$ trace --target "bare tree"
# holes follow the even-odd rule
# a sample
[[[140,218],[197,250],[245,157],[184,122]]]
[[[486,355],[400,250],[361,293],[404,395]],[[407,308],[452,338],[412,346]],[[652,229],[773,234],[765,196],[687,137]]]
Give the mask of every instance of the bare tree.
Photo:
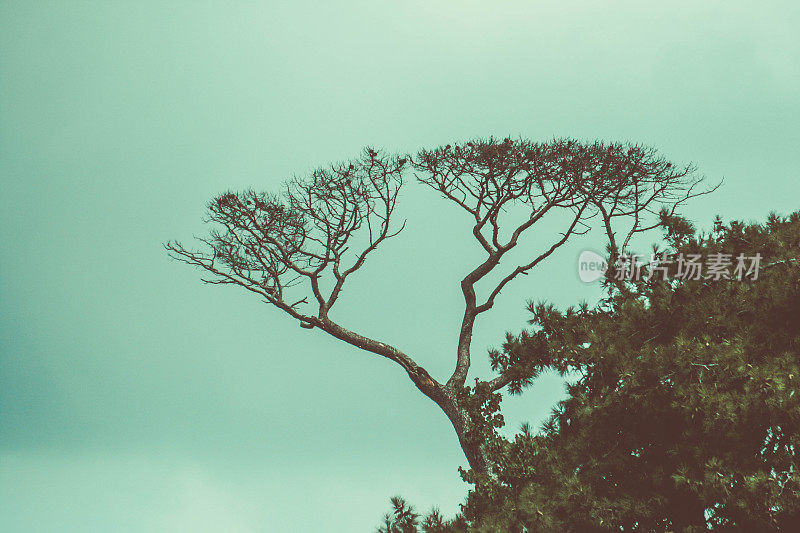
[[[301,327],[321,330],[352,345],[394,361],[404,369],[415,386],[439,406],[451,422],[471,468],[480,473],[489,472],[484,443],[476,434],[463,394],[471,360],[471,341],[477,316],[491,309],[500,292],[519,275],[527,274],[573,236],[586,233],[597,220],[608,240],[613,260],[626,251],[634,234],[661,226],[680,204],[695,195],[700,179],[691,165],[675,167],[650,147],[628,144],[583,143],[572,140],[556,140],[544,143],[506,139],[502,141],[490,139],[420,151],[416,156],[391,156],[367,148],[358,159],[316,170],[308,178],[290,180],[281,194],[271,195],[250,191],[222,194],[209,203],[207,221],[215,226],[208,237],[200,240],[208,246],[205,251],[189,250],[176,241],[164,245],[173,258],[198,267],[211,274],[206,283],[239,285],[253,292],[298,321]],[[363,266],[367,256],[404,227],[394,219],[395,205],[405,172],[413,171],[418,181],[459,206],[470,216],[471,233],[486,256],[460,280],[465,306],[455,352],[455,369],[445,381],[437,381],[411,357],[397,348],[344,327],[330,315],[348,277]],[[500,260],[519,245],[524,234],[547,215],[564,222],[563,231],[547,240],[540,237],[539,248],[514,268],[501,270]],[[495,392],[509,385],[513,393],[528,376],[503,373],[486,380],[476,380],[476,389]],[[492,272],[495,280],[480,298],[475,286]],[[623,222],[625,230],[614,229]]]

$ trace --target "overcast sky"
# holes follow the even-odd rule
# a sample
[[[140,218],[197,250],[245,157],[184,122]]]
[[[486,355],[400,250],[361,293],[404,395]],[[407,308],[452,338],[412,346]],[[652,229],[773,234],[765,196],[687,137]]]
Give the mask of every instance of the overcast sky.
[[[227,2],[3,1],[0,7],[0,531],[64,532],[371,531],[397,492],[424,508],[433,504],[452,515],[467,492],[456,471],[465,462],[452,429],[438,408],[416,391],[399,367],[296,324],[241,289],[202,285],[198,272],[166,258],[161,242],[204,234],[203,206],[213,195],[228,189],[275,190],[286,178],[354,155],[366,144],[404,152],[479,136],[629,140],[652,144],[675,162],[694,161],[710,181],[726,180],[719,192],[688,205],[685,213],[701,227],[709,227],[714,215],[749,220],[798,209],[800,14],[796,2],[617,2],[451,1]],[[481,255],[470,240],[467,217],[411,182],[400,206],[408,229],[373,256],[340,300],[337,316],[348,327],[399,346],[441,380],[452,370],[461,304],[458,281]],[[492,312],[481,319],[474,339],[477,374],[486,376],[485,350],[526,325],[525,300],[547,300],[563,306],[597,298],[597,289],[579,282],[575,265],[579,250],[600,246],[600,234],[590,234],[505,291]],[[543,378],[522,397],[505,401],[509,433],[526,420],[539,424],[563,392],[558,378]],[[546,228],[524,241],[531,251],[557,228]]]

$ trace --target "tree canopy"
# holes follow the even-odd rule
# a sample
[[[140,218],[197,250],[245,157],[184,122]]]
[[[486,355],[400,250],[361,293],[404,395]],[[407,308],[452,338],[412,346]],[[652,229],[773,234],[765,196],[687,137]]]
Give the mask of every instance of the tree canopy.
[[[471,469],[485,473],[489,470],[482,422],[472,415],[472,407],[486,404],[487,395],[519,382],[517,369],[495,365],[496,374],[478,380],[474,388],[465,385],[471,362],[472,334],[477,317],[493,308],[496,298],[516,277],[530,272],[570,239],[598,226],[607,238],[614,257],[625,252],[633,236],[661,226],[685,201],[706,191],[697,186],[703,181],[692,165],[674,165],[652,148],[630,143],[581,142],[567,138],[543,142],[491,138],[438,147],[402,157],[367,147],[358,158],[320,168],[305,176],[290,180],[276,193],[248,191],[223,193],[208,203],[207,221],[212,227],[200,250],[187,248],[177,241],[165,244],[171,257],[204,270],[206,283],[237,285],[255,294],[308,329],[322,331],[349,344],[397,363],[408,375],[415,387],[438,405],[452,424]],[[405,222],[396,220],[395,208],[405,175],[412,172],[419,183],[460,207],[469,216],[465,227],[482,251],[482,260],[453,274],[464,296],[463,322],[453,343],[453,373],[439,381],[427,372],[418,359],[396,346],[343,326],[333,311],[347,283],[377,249],[402,230]],[[546,217],[562,223],[561,231],[521,246],[533,227]],[[516,249],[524,258],[510,268],[500,262]],[[495,277],[490,287],[477,288]]]
[[[475,485],[459,519],[447,531],[707,531],[797,531],[800,526],[800,476],[797,453],[800,437],[800,212],[787,217],[770,216],[764,225],[716,221],[714,231],[695,236],[686,220],[667,220],[667,251],[677,254],[761,255],[760,271],[740,280],[708,275],[693,279],[655,277],[621,282],[607,276],[608,296],[595,306],[582,305],[562,311],[545,304],[530,304],[531,329],[509,336],[501,349],[491,352],[492,363],[504,369],[514,368],[520,391],[540,372],[554,369],[568,377],[567,395],[538,433],[526,425],[512,440],[492,433],[491,457],[495,476],[465,474]],[[498,400],[487,415],[496,416]]]

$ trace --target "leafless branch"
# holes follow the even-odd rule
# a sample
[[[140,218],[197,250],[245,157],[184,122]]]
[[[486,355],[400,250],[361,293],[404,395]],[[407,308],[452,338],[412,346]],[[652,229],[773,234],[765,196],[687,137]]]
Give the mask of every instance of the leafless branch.
[[[599,218],[612,248],[621,254],[613,225],[614,220],[623,219],[631,224],[622,240],[622,250],[626,249],[632,236],[660,226],[659,211],[667,208],[672,214],[678,206],[690,198],[709,191],[695,192],[701,179],[696,178],[694,166],[675,167],[651,148],[633,144],[593,142],[583,143],[566,138],[543,143],[506,139],[499,141],[491,138],[421,151],[412,161],[418,180],[465,210],[473,221],[472,234],[488,256],[462,279],[461,285],[465,300],[465,310],[459,338],[456,367],[447,384],[464,384],[470,365],[470,343],[476,316],[490,309],[503,288],[520,274],[525,274],[552,254],[572,236],[589,232],[591,219]],[[572,212],[564,232],[530,260],[505,274],[481,304],[477,303],[476,284],[497,269],[503,256],[518,245],[520,237],[550,212]],[[500,388],[510,381],[501,377],[491,381],[492,387]]]
[[[632,144],[583,143],[564,138],[542,143],[492,138],[421,151],[413,157],[389,156],[367,147],[359,158],[315,170],[306,177],[290,179],[279,195],[251,191],[222,193],[208,204],[206,221],[213,226],[208,236],[200,239],[202,250],[189,250],[177,241],[164,244],[171,257],[206,271],[205,283],[239,285],[259,296],[309,329],[318,329],[359,348],[394,361],[406,371],[415,385],[441,407],[454,426],[471,467],[485,472],[488,465],[480,444],[471,440],[468,415],[457,399],[470,367],[471,340],[476,317],[492,308],[501,291],[518,276],[527,274],[573,237],[587,233],[596,219],[601,223],[614,259],[627,249],[633,235],[658,227],[686,200],[709,191],[699,191],[694,166],[674,167],[651,148]],[[408,355],[394,347],[343,327],[331,317],[331,310],[338,301],[349,277],[363,267],[370,253],[403,230],[404,223],[395,222],[395,209],[405,167],[412,167],[419,181],[468,213],[471,234],[486,255],[460,281],[465,307],[458,339],[455,369],[445,384],[436,381]],[[564,221],[563,231],[537,243],[513,269],[504,271],[500,260],[517,248],[538,222],[551,217]],[[492,391],[527,378],[502,368],[499,375],[485,383]],[[476,286],[493,275],[496,280],[479,301]],[[621,235],[616,227],[620,221],[629,224]]]

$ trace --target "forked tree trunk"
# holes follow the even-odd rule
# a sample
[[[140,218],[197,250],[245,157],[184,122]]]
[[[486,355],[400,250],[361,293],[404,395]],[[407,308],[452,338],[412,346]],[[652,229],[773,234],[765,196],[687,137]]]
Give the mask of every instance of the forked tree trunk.
[[[360,348],[378,354],[396,362],[402,366],[416,387],[439,406],[451,422],[458,438],[461,447],[469,463],[470,468],[479,473],[490,473],[491,469],[484,444],[473,439],[469,429],[469,416],[466,409],[459,405],[456,392],[457,385],[442,384],[433,379],[428,372],[403,353],[391,346],[360,335],[348,330],[329,320],[310,319],[312,324],[321,328],[332,335]],[[468,353],[469,341],[471,334],[471,323],[466,335],[462,332],[460,350]],[[459,360],[462,373],[468,371],[468,357],[461,357]]]

